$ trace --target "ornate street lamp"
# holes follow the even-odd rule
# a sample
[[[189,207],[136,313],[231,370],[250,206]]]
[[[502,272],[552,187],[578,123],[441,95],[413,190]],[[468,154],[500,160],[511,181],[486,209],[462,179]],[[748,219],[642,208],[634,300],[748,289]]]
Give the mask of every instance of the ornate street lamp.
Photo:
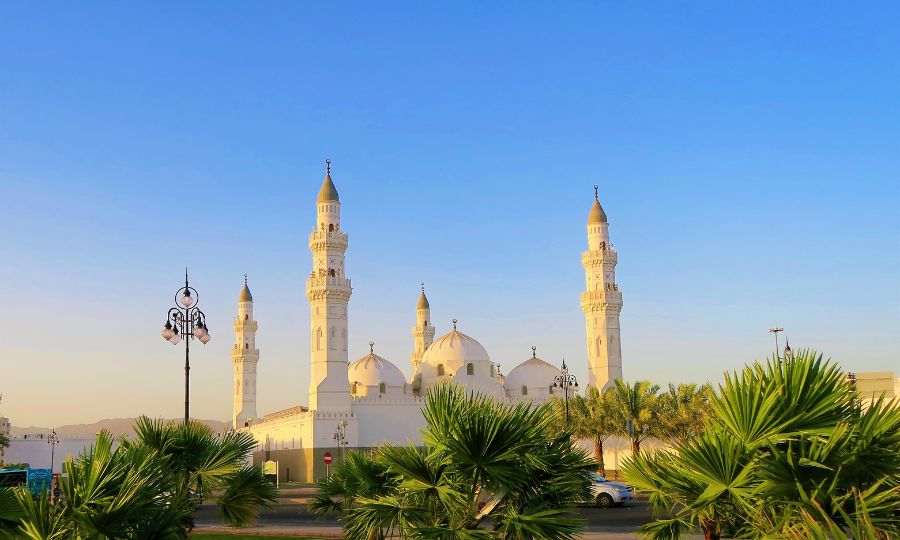
[[[569,374],[566,364],[564,358],[561,367],[561,374],[556,376],[555,375],[553,388],[561,388],[564,392],[565,411],[566,419],[566,424],[568,427],[569,419],[568,394],[569,395],[570,388],[578,389],[578,384],[575,375]]]
[[[190,369],[189,354],[189,344],[192,339],[197,339],[204,345],[209,342],[211,338],[206,325],[206,316],[197,306],[200,294],[194,288],[189,286],[187,268],[185,274],[185,285],[176,292],[175,296],[176,306],[169,309],[166,322],[161,334],[164,339],[175,345],[184,339],[185,345],[185,413],[184,420],[185,426],[189,421],[189,373]]]

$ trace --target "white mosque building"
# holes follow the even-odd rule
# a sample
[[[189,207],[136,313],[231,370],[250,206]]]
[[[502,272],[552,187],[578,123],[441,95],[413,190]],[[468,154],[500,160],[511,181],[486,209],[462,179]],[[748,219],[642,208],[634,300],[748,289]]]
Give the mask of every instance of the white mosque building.
[[[345,273],[345,256],[349,243],[348,234],[341,229],[341,202],[327,164],[326,176],[317,197],[317,221],[308,239],[313,263],[306,285],[310,309],[310,381],[308,407],[299,406],[258,417],[256,408],[258,351],[255,340],[257,323],[253,315],[253,299],[246,281],[238,299],[238,313],[234,322],[235,340],[233,355],[233,428],[251,432],[260,445],[253,461],[275,460],[282,481],[311,481],[325,473],[323,458],[326,451],[337,457],[343,448],[368,449],[383,443],[419,443],[424,421],[421,410],[429,388],[448,381],[499,400],[538,402],[548,401],[558,390],[552,383],[561,370],[537,357],[536,353],[503,376],[485,348],[474,338],[460,331],[455,320],[451,331],[436,339],[424,286],[417,302],[411,361],[414,376],[408,380],[397,366],[376,354],[370,341],[370,354],[350,363],[348,357],[349,323],[349,303],[352,293],[351,281]],[[603,388],[622,375],[619,317],[623,299],[615,280],[617,253],[610,243],[607,216],[600,204],[595,185],[595,197],[587,219],[588,250],[581,255],[586,275],[586,290],[581,296],[581,305],[585,315],[589,384]]]

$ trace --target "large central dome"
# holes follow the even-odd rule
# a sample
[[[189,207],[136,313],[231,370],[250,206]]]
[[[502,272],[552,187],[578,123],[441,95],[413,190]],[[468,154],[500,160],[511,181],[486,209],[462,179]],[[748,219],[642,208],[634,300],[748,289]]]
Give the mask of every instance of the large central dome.
[[[424,353],[422,361],[433,366],[443,365],[447,373],[453,373],[461,367],[469,363],[490,362],[490,358],[484,347],[475,339],[455,329],[433,342]]]

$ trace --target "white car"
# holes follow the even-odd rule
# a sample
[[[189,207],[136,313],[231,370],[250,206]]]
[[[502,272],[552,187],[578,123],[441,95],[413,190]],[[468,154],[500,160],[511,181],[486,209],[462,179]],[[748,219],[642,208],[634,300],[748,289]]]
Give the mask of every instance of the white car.
[[[634,496],[634,488],[623,483],[609,481],[605,478],[597,474],[591,474],[593,482],[591,487],[593,499],[597,506],[604,508],[608,508],[615,505],[621,505],[632,500]]]

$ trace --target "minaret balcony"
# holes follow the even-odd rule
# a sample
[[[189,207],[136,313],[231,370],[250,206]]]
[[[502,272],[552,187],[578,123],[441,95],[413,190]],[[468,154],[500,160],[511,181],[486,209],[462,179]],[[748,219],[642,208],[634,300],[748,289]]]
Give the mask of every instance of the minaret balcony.
[[[617,262],[617,252],[612,247],[602,250],[582,252],[582,265],[585,267],[591,267],[601,265],[615,265]]]
[[[323,277],[311,277],[307,279],[306,288],[308,299],[312,300],[331,297],[348,300],[352,291],[351,280],[340,276],[325,276]]]
[[[583,308],[594,308],[608,306],[621,308],[622,304],[622,296],[621,291],[615,290],[605,290],[601,291],[588,291],[581,294],[581,303]]]
[[[254,320],[243,319],[239,317],[235,317],[233,323],[233,327],[236,332],[240,331],[247,332],[256,332],[258,328],[258,323]]]
[[[315,230],[309,236],[309,246],[310,250],[315,251],[330,248],[346,249],[348,245],[348,235],[341,231]]]

